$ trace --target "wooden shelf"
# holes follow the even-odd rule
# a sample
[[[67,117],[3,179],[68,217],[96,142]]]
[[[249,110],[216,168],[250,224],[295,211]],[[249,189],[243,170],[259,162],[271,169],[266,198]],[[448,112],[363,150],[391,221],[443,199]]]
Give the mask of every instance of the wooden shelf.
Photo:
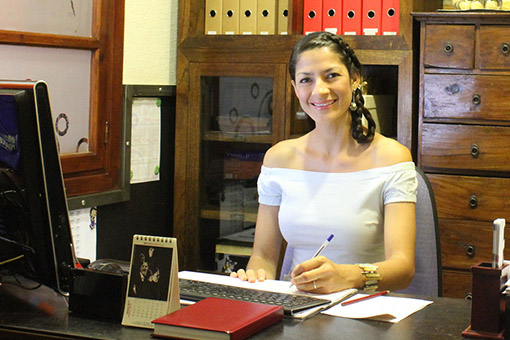
[[[232,133],[226,133],[218,131],[210,131],[203,134],[203,141],[231,142],[257,143],[268,144],[272,143],[272,134],[254,134]]]
[[[246,210],[243,212],[238,212],[228,211],[224,209],[223,210],[218,206],[212,206],[208,205],[210,206],[203,207],[200,212],[200,217],[205,219],[220,220],[241,220],[241,219],[245,222],[252,223],[256,223],[257,213],[257,209],[250,210]]]
[[[251,36],[235,35],[201,35],[187,38],[179,47],[179,51],[191,62],[210,62],[212,57],[217,62],[234,62],[287,63],[293,46],[298,40],[302,38],[302,35],[279,35],[265,36],[255,35]],[[343,36],[343,38],[354,50],[395,51],[408,51],[413,48],[406,42],[402,36]],[[267,46],[271,46],[270,50]]]

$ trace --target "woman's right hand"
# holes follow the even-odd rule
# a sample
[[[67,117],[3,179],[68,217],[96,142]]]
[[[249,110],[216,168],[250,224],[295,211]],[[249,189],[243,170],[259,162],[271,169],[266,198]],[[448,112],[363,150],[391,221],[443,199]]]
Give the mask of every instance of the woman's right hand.
[[[252,269],[247,269],[246,271],[243,269],[241,269],[236,272],[233,272],[229,275],[232,277],[241,279],[243,281],[247,281],[253,283],[257,281],[264,281],[266,278],[266,271],[263,269],[259,269],[256,271]]]

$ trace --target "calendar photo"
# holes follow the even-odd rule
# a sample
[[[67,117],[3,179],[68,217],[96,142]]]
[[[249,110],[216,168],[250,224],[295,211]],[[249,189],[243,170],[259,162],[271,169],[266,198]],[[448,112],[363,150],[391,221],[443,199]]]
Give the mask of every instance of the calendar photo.
[[[126,299],[122,323],[123,325],[147,328],[153,328],[151,321],[179,308],[179,298],[177,264],[177,246],[175,238],[140,235],[134,235],[132,249]]]

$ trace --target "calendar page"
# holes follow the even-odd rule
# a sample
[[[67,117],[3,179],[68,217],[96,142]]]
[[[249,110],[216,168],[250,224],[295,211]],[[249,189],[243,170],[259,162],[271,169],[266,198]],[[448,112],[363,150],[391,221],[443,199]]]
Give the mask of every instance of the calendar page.
[[[152,320],[167,314],[180,308],[177,253],[177,242],[175,238],[143,235],[134,235],[133,240],[130,267],[122,325],[146,328],[153,328]]]

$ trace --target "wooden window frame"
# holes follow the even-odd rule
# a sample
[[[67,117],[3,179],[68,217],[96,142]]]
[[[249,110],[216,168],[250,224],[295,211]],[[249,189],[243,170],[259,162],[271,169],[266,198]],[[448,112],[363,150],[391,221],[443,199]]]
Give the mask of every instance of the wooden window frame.
[[[62,155],[61,160],[67,194],[70,199],[83,195],[94,195],[99,193],[123,191],[124,187],[121,161],[123,157],[123,104],[122,81],[123,59],[124,21],[124,1],[114,0],[93,0],[92,35],[88,37],[0,30],[0,44],[87,50],[91,52],[90,103],[89,132],[89,152]],[[98,202],[81,200],[79,206],[90,206]],[[127,198],[121,194],[122,200]]]

